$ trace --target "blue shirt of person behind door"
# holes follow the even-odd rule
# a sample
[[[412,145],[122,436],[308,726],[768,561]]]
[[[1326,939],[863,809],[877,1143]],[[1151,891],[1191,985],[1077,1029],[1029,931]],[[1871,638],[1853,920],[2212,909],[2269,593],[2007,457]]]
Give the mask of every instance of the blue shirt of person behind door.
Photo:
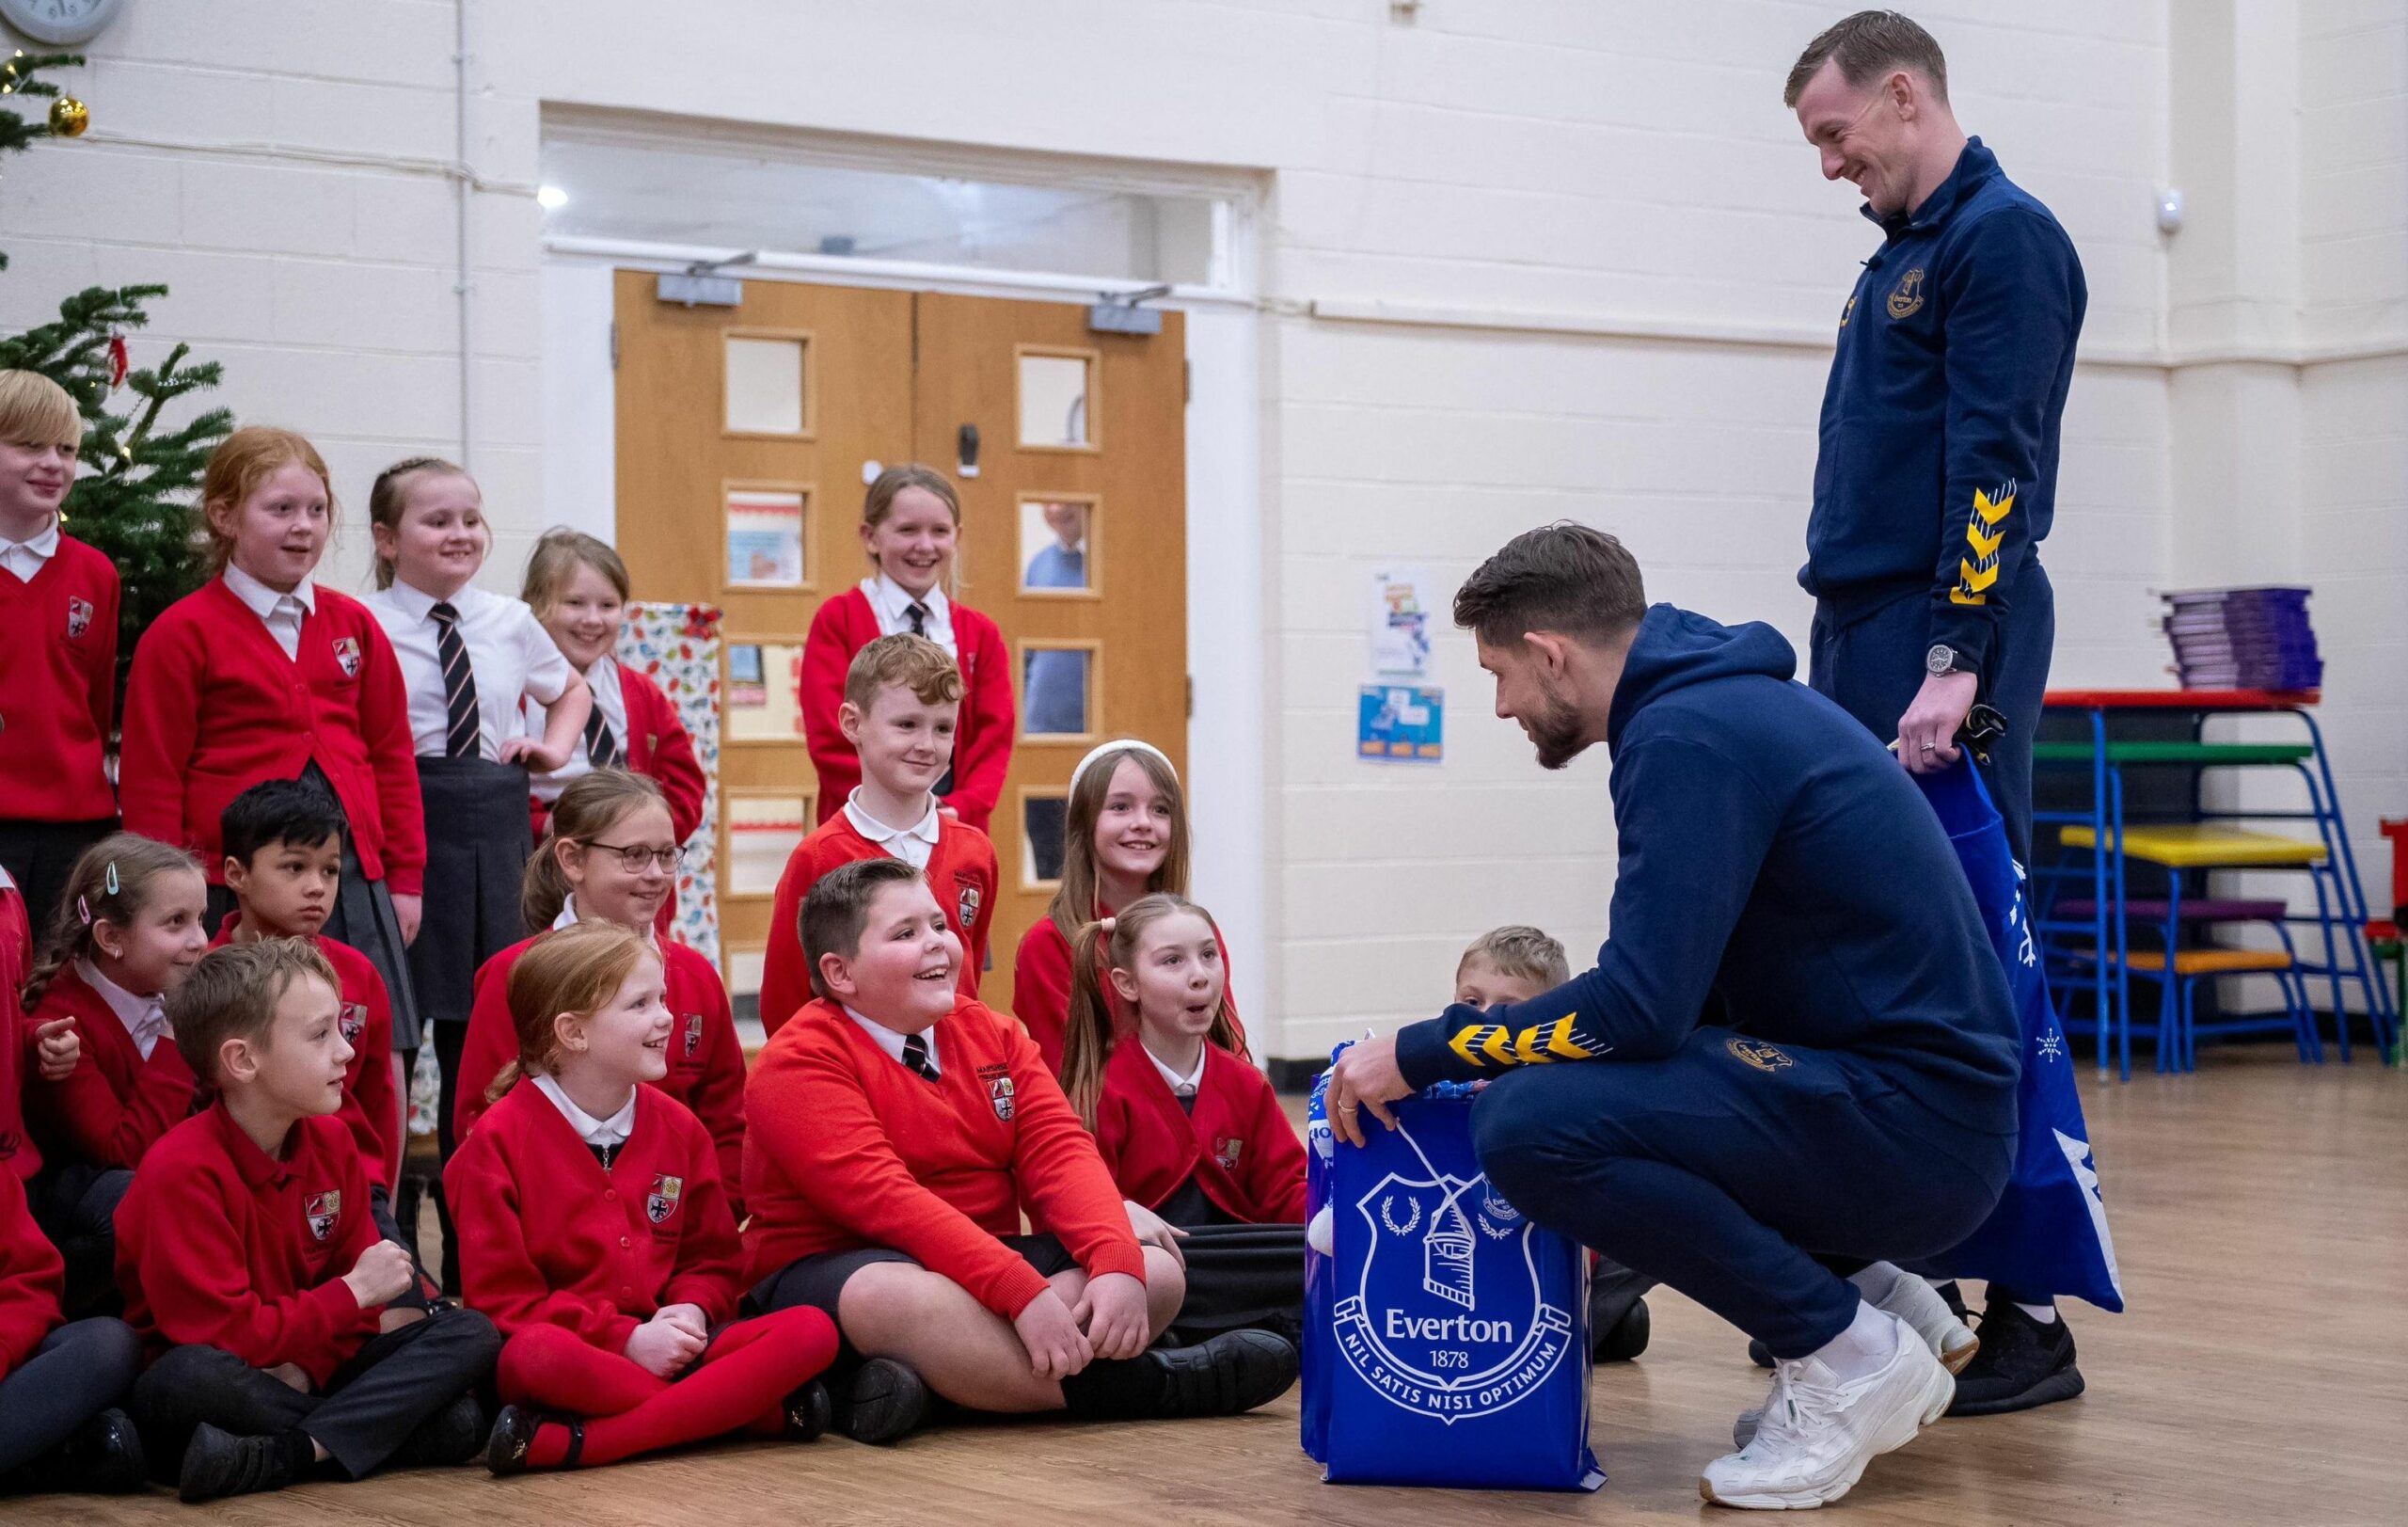
[[[1079,734],[1086,732],[1086,653],[1069,650],[1038,650],[1026,655],[1024,734]],[[1022,586],[1029,588],[1084,588],[1087,586],[1085,546],[1067,548],[1056,542],[1039,550],[1026,565]]]
[[[1918,588],[1929,591],[1932,643],[1944,643],[1980,663],[2023,563],[2051,528],[2059,453],[2059,429],[2087,298],[2083,274],[2070,240],[2047,207],[2006,179],[1978,137],[1969,140],[1950,176],[1910,213],[1874,218],[1886,232],[1844,308],[1821,415],[1819,450],[1801,586],[1835,608],[1842,620]]]

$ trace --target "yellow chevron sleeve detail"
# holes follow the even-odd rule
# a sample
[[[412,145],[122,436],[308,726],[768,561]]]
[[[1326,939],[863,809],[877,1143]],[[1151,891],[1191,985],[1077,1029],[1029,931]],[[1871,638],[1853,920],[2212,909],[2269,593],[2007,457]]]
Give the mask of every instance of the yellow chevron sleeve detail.
[[[2002,491],[2000,496],[1994,500],[1988,494],[1977,488],[1973,498],[1973,512],[1984,525],[1997,525],[2012,510],[2016,497],[2013,484],[2008,484]]]
[[[1500,1026],[1490,1026],[1485,1030],[1480,1046],[1485,1054],[1499,1064],[1509,1066],[1515,1063],[1508,1031]]]
[[[1555,1056],[1572,1059],[1591,1059],[1597,1052],[1581,1043],[1573,1037],[1575,1015],[1568,1014],[1547,1027],[1545,1043],[1548,1051]]]
[[[1981,594],[1996,581],[1999,574],[1999,567],[1994,564],[1987,567],[1978,567],[1972,563],[1960,559],[1960,588],[1970,594]]]
[[[1972,549],[1976,559],[1987,560],[1996,556],[2005,533],[2003,526],[1985,537],[1976,524],[1969,522],[1964,538]]]
[[[1499,1026],[1475,1025],[1460,1030],[1450,1042],[1450,1048],[1464,1061],[1475,1067],[1484,1067],[1486,1063],[1482,1054],[1491,1044],[1504,1037],[1506,1031]]]
[[[1966,606],[1986,606],[1986,596],[1978,594],[1969,594],[1961,585],[1951,589],[1949,596],[1950,602],[1954,605]]]

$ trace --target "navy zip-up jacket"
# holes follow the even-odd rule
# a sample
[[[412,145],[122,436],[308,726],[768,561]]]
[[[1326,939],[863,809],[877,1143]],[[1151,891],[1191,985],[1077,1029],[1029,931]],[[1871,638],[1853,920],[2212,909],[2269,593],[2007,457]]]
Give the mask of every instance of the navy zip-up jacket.
[[[1669,1056],[1706,1021],[1764,1041],[1850,1054],[1880,1064],[1926,1105],[1969,1129],[2014,1134],[2020,1048],[2018,1020],[1963,869],[1934,812],[1901,765],[1861,724],[1828,699],[1792,681],[1796,655],[1780,633],[1758,622],[1733,628],[1663,603],[1648,611],[1634,639],[1608,721],[1619,854],[1609,935],[1592,969],[1537,999],[1484,1011],[1463,1004],[1399,1031],[1396,1057],[1408,1083],[1478,1079],[1523,1063],[1641,1061]]]
[[[1930,642],[1949,644],[1980,667],[2022,565],[2052,526],[2061,425],[2087,292],[2074,246],[2046,206],[2007,180],[1979,138],[1970,139],[1950,176],[1909,214],[1876,218],[1888,237],[1866,264],[1843,312],[1820,420],[1819,450],[1801,586],[1832,607],[1840,621],[1920,589],[1931,599]]]

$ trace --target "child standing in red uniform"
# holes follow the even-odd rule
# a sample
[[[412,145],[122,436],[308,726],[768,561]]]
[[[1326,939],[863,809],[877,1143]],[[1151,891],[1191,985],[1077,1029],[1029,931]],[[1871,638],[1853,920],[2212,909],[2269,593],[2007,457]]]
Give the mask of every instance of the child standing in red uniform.
[[[417,1280],[406,1251],[380,1236],[369,1214],[366,1167],[338,1112],[352,1052],[342,1036],[337,978],[318,950],[303,940],[272,940],[212,951],[177,994],[171,1016],[185,1061],[215,1090],[216,1102],[161,1138],[119,1212],[118,1276],[132,1324],[156,1357],[135,1389],[135,1414],[155,1468],[177,1474],[186,1503],[282,1487],[329,1469],[355,1480],[384,1465],[456,1465],[474,1455],[484,1429],[474,1390],[489,1376],[500,1341],[487,1319],[467,1310],[399,1307]]]
[[[0,816],[0,861],[24,891],[33,926],[47,926],[70,869],[83,850],[117,826],[117,802],[103,763],[113,719],[119,631],[119,578],[108,556],[62,531],[60,510],[75,478],[84,422],[71,397],[49,377],[28,371],[0,371],[0,628],[9,632],[10,659],[0,666],[0,777],[9,781],[5,818]]]
[[[74,1063],[61,1075],[46,1066],[27,1093],[26,1111],[45,1164],[30,1193],[36,1217],[66,1261],[65,1309],[71,1317],[115,1309],[111,1222],[135,1167],[154,1143],[193,1110],[196,1082],[171,1038],[163,1000],[184,981],[205,950],[205,884],[198,867],[182,851],[130,833],[119,833],[95,844],[77,861],[24,994],[37,1032],[67,1020],[76,1038]]]
[[[715,1143],[722,1182],[739,1217],[742,1199],[737,1188],[745,1127],[745,1061],[723,984],[708,960],[683,945],[659,940],[652,932],[657,908],[671,890],[678,851],[666,803],[650,779],[613,769],[591,771],[565,788],[550,815],[547,836],[528,868],[521,902],[526,924],[537,935],[507,948],[482,968],[462,1058],[463,1084],[453,1121],[456,1138],[466,1139],[490,1105],[489,1090],[504,1068],[519,1058],[519,1043],[508,996],[509,974],[516,960],[549,932],[588,919],[614,924],[647,936],[663,965],[666,1000],[673,1020],[666,1074],[652,1084],[695,1114]]]
[[[797,930],[800,909],[814,883],[840,864],[880,857],[894,857],[918,867],[947,906],[949,925],[966,946],[960,973],[961,994],[976,999],[1000,877],[994,849],[983,832],[942,812],[933,790],[952,754],[955,720],[963,692],[958,669],[943,650],[922,637],[881,637],[860,649],[848,674],[839,724],[861,761],[862,779],[836,816],[826,819],[794,851],[777,885],[760,994],[762,1024],[772,1034],[811,997],[811,982]]]
[[[1071,994],[1071,944],[1083,928],[1149,893],[1187,894],[1191,835],[1180,784],[1167,756],[1148,742],[1125,739],[1103,744],[1088,754],[1073,770],[1066,816],[1062,873],[1049,914],[1022,935],[1015,968],[1013,1012],[1035,1040],[1049,1067],[1060,1074]],[[1099,972],[1095,973],[1117,1032],[1127,1032],[1134,1012]],[[1243,1024],[1230,1003],[1236,1055],[1249,1057]]]
[[[212,879],[211,923],[221,922],[234,902],[221,883],[220,814],[236,795],[263,780],[303,778],[320,783],[341,805],[347,830],[341,888],[323,932],[366,954],[384,979],[392,1002],[395,1044],[414,1048],[420,1026],[404,952],[420,923],[426,851],[405,686],[388,641],[363,603],[313,582],[337,507],[324,460],[305,437],[287,430],[255,426],[237,430],[212,454],[201,490],[214,579],[171,607],[142,635],[129,676],[119,783],[128,829],[192,851]]]
[[[1112,918],[1084,929],[1075,947],[1073,1002],[1064,1058],[1065,1093],[1092,1131],[1119,1192],[1184,1233],[1188,1291],[1175,1329],[1185,1338],[1252,1326],[1296,1339],[1301,1334],[1306,1166],[1305,1151],[1267,1078],[1238,1054],[1217,930],[1204,911],[1180,897],[1158,893],[1138,899]],[[1103,995],[1103,979],[1134,1014],[1130,1029],[1117,1028]]]
[[[815,886],[802,910],[802,939],[818,995],[768,1042],[748,1090],[747,1198],[754,1216],[746,1232],[755,1305],[768,1310],[813,1306],[837,1319],[852,1371],[836,1384],[838,1424],[859,1440],[892,1441],[918,1423],[929,1390],[966,1408],[1011,1414],[1056,1410],[1097,1419],[1236,1413],[1277,1396],[1296,1376],[1295,1348],[1264,1331],[1233,1331],[1196,1347],[1149,1347],[1175,1316],[1184,1286],[1176,1255],[1164,1245],[1142,1246],[1091,1140],[1021,1028],[957,992],[959,946],[921,874],[900,860],[876,859],[839,867]],[[1020,1234],[1024,1205],[1037,1233]]]
[[[496,1085],[500,1096],[446,1169],[447,1192],[465,1239],[463,1266],[467,1302],[489,1315],[506,1338],[497,1373],[504,1402],[485,1458],[496,1475],[534,1468],[592,1466],[732,1433],[816,1439],[828,1424],[828,1393],[814,1380],[835,1354],[836,1333],[825,1313],[803,1308],[729,1324],[742,1295],[742,1253],[708,1134],[691,1113],[658,1090],[674,1025],[663,999],[662,964],[639,933],[596,920],[552,934],[515,962],[506,981],[519,1058]]]
[[[961,518],[958,494],[943,474],[922,465],[887,468],[867,489],[860,537],[875,571],[871,578],[819,605],[806,642],[799,685],[800,707],[819,786],[817,819],[825,823],[840,812],[861,776],[860,760],[838,723],[848,673],[856,652],[879,637],[910,633],[932,640],[957,661],[964,690],[951,764],[933,787],[945,809],[971,826],[986,832],[1008,771],[1016,721],[1006,650],[994,621],[947,596]]]

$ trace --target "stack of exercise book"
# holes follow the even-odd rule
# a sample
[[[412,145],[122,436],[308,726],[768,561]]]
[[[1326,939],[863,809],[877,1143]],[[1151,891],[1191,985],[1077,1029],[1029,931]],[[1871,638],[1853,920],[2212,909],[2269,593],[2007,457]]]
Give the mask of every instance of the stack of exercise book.
[[[2168,593],[2161,596],[2168,609],[2161,623],[2171,643],[2178,682],[2187,689],[2315,690],[2321,685],[2322,666],[2305,606],[2310,591],[2301,587],[2251,587]]]

